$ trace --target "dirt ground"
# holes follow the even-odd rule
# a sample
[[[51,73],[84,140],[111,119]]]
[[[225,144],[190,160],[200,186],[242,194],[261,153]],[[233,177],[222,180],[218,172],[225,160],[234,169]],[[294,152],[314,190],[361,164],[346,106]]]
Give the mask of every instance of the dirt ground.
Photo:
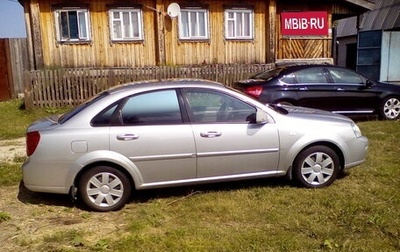
[[[34,193],[29,191],[20,185],[8,186],[4,186],[0,185],[0,237],[1,251],[11,251],[15,252],[24,251],[38,251],[44,248],[52,250],[50,244],[45,244],[56,232],[80,231],[84,230],[84,241],[86,245],[93,245],[101,239],[101,237],[108,238],[118,235],[118,231],[124,225],[121,216],[122,212],[100,213],[94,213],[83,210],[72,202],[68,196],[60,195]],[[7,162],[11,164],[16,157],[20,157],[25,155],[25,138],[8,141],[0,141],[0,163]],[[66,249],[75,249],[66,247]]]

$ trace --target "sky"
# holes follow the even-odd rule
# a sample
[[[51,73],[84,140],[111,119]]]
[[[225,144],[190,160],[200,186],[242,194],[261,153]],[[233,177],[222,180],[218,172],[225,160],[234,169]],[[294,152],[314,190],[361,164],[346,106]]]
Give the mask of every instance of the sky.
[[[0,38],[22,38],[26,37],[25,23],[24,18],[23,8],[20,3],[16,0],[0,0]]]

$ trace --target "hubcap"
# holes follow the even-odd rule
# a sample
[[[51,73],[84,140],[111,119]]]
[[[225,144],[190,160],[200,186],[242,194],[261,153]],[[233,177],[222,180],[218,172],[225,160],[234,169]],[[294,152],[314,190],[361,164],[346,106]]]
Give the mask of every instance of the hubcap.
[[[321,152],[317,152],[309,155],[304,161],[301,167],[301,173],[304,180],[308,183],[312,185],[322,185],[331,178],[335,168],[334,163],[331,157],[325,153]]]
[[[395,98],[390,98],[392,99],[388,99],[384,105],[384,113],[387,119],[394,119],[398,117],[400,113],[400,102],[399,100]]]
[[[109,207],[114,205],[119,202],[122,197],[124,192],[124,188],[122,182],[118,177],[111,173],[106,172],[102,172],[95,175],[89,180],[86,188],[87,194],[89,198],[92,202],[98,206],[105,207]]]

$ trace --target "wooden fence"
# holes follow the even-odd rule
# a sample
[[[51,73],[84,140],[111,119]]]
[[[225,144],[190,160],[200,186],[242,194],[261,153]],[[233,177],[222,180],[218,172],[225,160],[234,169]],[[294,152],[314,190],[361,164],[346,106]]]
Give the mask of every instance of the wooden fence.
[[[40,107],[61,107],[74,106],[79,104],[98,93],[113,86],[129,82],[158,79],[157,80],[177,78],[194,78],[211,80],[219,82],[230,87],[234,81],[246,78],[253,74],[270,69],[275,66],[274,64],[234,65],[221,65],[190,66],[161,66],[126,68],[92,68],[70,69],[39,70],[37,71],[25,72],[25,102],[27,108]]]

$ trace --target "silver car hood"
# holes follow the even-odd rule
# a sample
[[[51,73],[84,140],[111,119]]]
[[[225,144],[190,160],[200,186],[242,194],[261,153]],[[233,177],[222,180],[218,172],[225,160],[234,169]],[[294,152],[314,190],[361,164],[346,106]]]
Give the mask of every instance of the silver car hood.
[[[340,122],[338,121],[347,122],[353,122],[353,120],[345,116],[340,114],[336,114],[328,111],[318,109],[302,107],[294,106],[283,105],[279,105],[279,106],[287,111],[287,116],[294,118],[305,119],[317,120],[326,121],[333,121]]]

